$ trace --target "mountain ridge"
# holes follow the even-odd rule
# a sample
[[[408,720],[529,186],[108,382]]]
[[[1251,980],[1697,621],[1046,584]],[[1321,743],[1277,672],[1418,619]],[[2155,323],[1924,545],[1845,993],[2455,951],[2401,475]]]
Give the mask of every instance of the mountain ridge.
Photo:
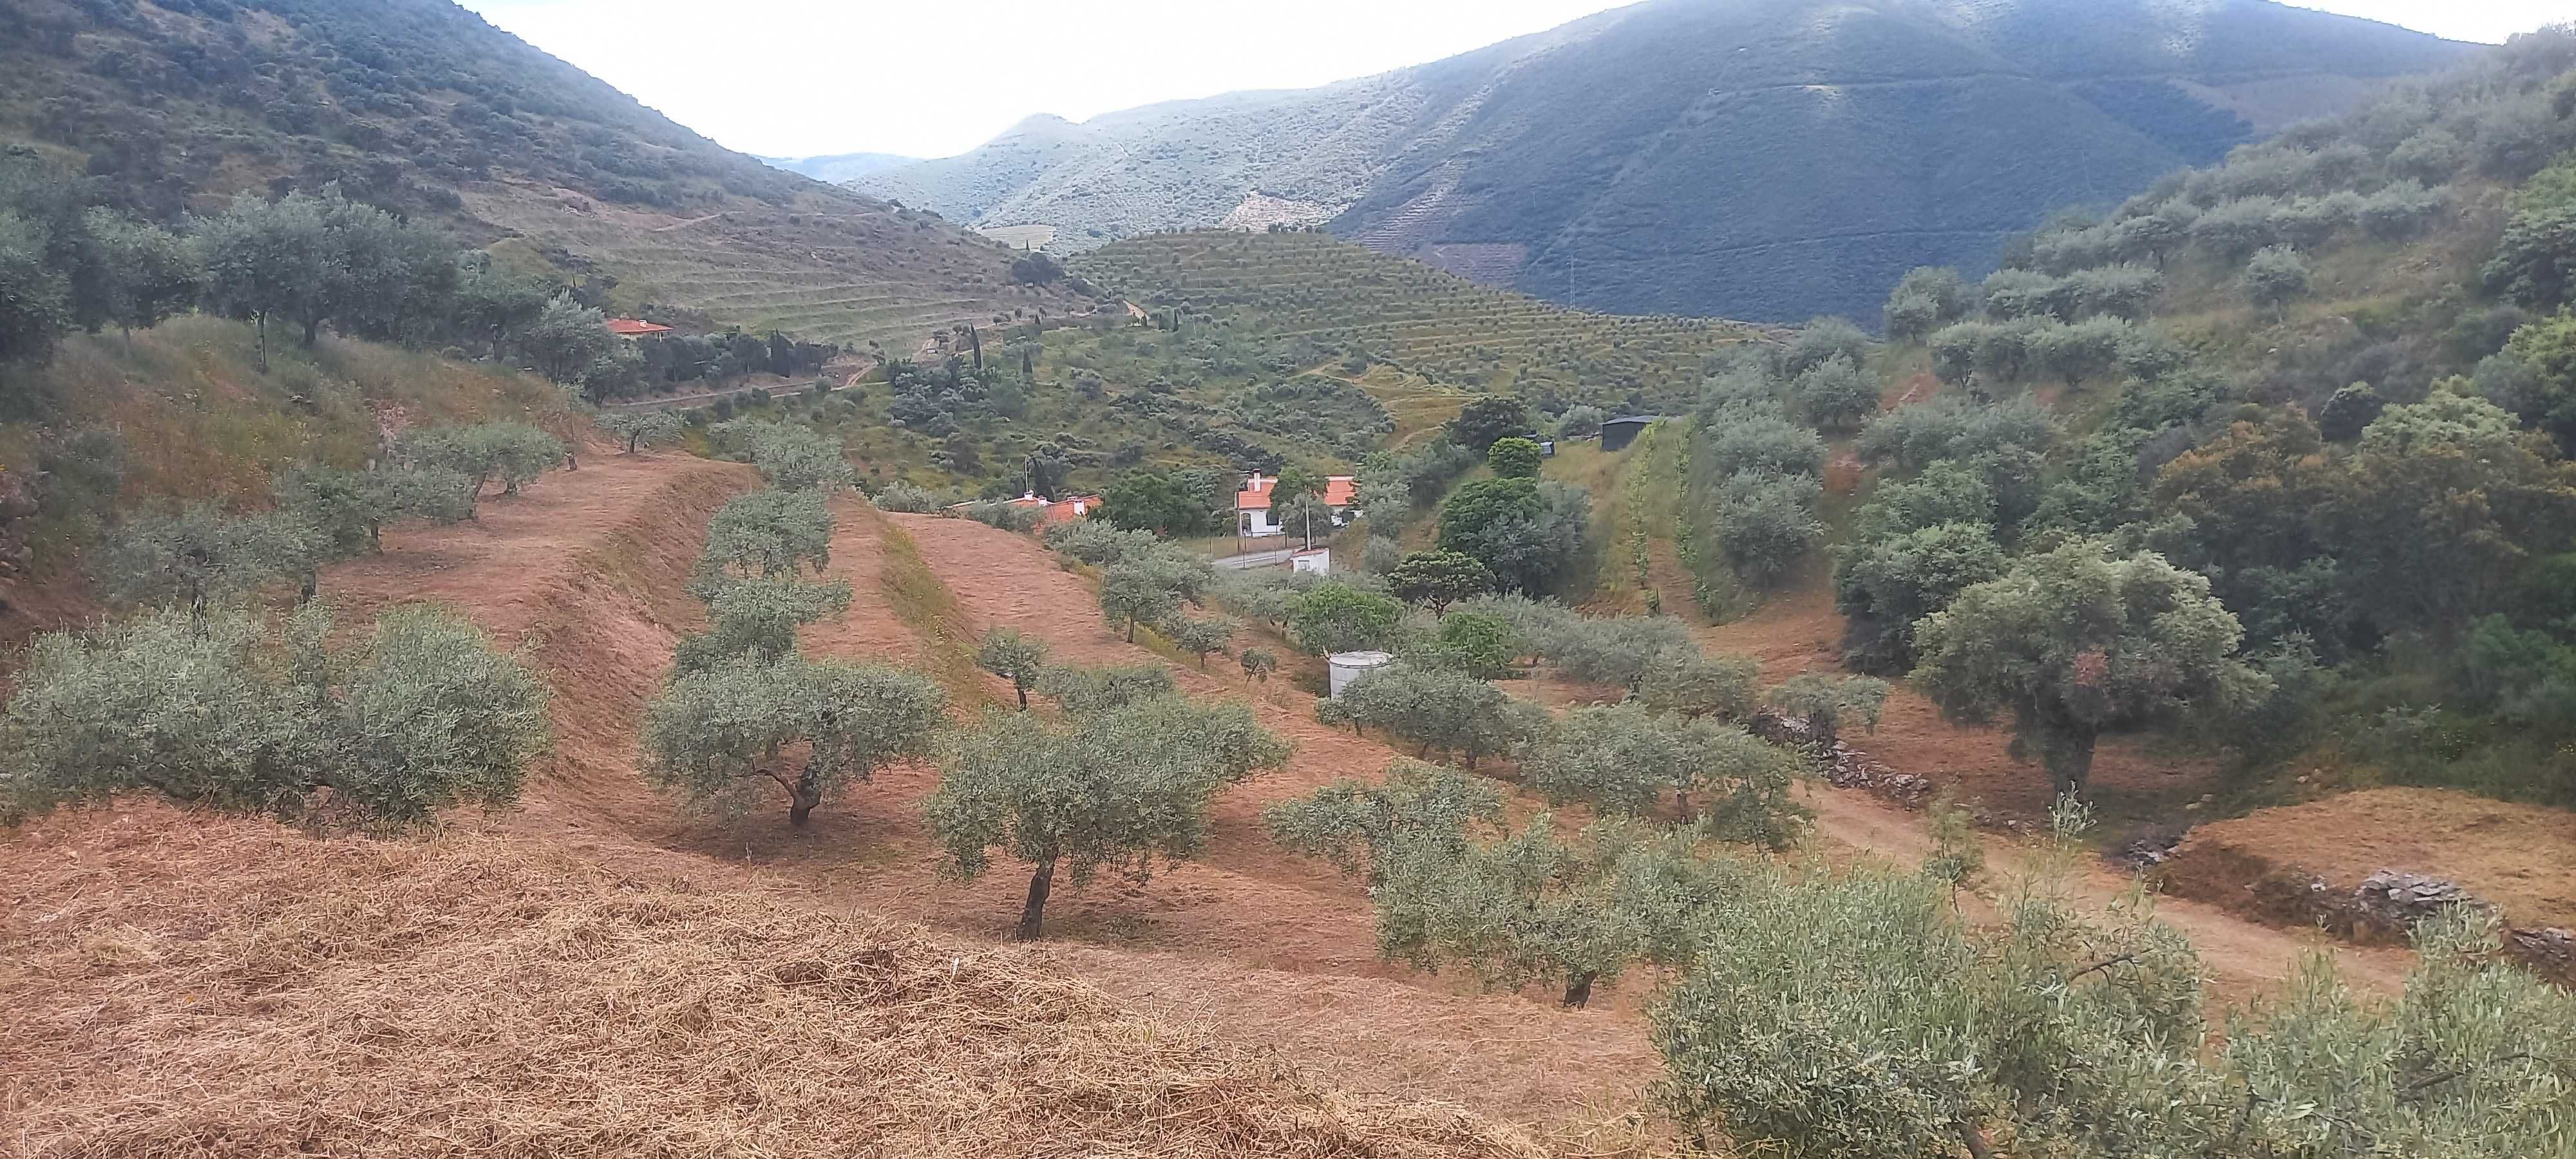
[[[1881,287],[1915,264],[1990,268],[2001,241],[2067,204],[2115,201],[2160,176],[2311,116],[2339,111],[2398,75],[2438,67],[2472,48],[2381,24],[2254,0],[2220,0],[2184,11],[2147,3],[1753,0],[1735,5],[1653,0],[1439,61],[1310,89],[1236,94],[1122,110],[1034,135],[1009,131],[971,153],[859,178],[854,187],[982,228],[1052,226],[1050,250],[1069,254],[1142,233],[1213,226],[1321,225],[1380,249],[1584,308],[1790,321],[1825,312],[1865,316]],[[1704,262],[1751,253],[1771,257],[1712,272]]]

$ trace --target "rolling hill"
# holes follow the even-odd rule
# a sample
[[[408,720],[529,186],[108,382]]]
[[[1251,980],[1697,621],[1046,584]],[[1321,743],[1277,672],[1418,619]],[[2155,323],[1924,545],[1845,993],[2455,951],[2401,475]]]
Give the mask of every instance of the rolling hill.
[[[2347,109],[2395,76],[2437,68],[2471,49],[2393,27],[2255,0],[2177,6],[2142,0],[2011,0],[2002,3],[1653,0],[1446,60],[1311,90],[1236,94],[1111,113],[1081,124],[1034,116],[976,151],[858,178],[855,187],[984,228],[1050,227],[1049,248],[1068,254],[1155,230],[1329,223],[1335,233],[1486,281],[1592,309],[1789,321],[1825,312],[1867,316],[1888,282],[1917,264],[1989,269],[2002,240],[2067,204],[2117,201],[2166,171],[2217,160],[2232,147],[2300,120]]]
[[[929,329],[1055,302],[1055,295],[1013,283],[1007,251],[935,218],[779,170],[721,147],[445,0],[262,0],[149,3],[0,0],[11,35],[0,41],[0,145],[23,145],[110,181],[133,211],[165,220],[218,207],[235,194],[338,184],[353,197],[440,222],[514,263],[587,284],[620,309],[689,313],[711,324],[786,330],[813,341],[908,343]]]

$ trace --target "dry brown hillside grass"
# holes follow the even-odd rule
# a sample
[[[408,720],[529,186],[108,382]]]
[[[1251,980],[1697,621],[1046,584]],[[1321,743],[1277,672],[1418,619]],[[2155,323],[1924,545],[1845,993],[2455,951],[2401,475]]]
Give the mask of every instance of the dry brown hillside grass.
[[[157,806],[47,822],[0,846],[11,903],[0,930],[0,1113],[10,1147],[26,1155],[158,1156],[275,1155],[1525,1156],[1536,1148],[1451,1109],[1333,1095],[1279,1063],[1119,1007],[1088,986],[1047,973],[1019,949],[940,941],[911,926],[826,915],[761,891],[628,876],[523,841],[456,835],[423,842],[317,839],[262,822],[187,817]]]

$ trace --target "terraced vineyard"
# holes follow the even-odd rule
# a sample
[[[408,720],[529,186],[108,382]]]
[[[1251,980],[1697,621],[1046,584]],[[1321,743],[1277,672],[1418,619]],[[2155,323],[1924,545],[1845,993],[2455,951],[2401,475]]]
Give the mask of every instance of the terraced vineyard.
[[[506,190],[468,195],[477,215],[510,228],[540,246],[561,246],[619,277],[613,299],[624,308],[677,307],[701,311],[715,324],[786,331],[806,340],[862,346],[874,341],[893,353],[909,353],[925,335],[960,322],[986,323],[1017,310],[1043,309],[1052,314],[1071,312],[1066,295],[1011,283],[1007,255],[995,244],[839,192],[801,196],[783,208],[757,204],[691,219],[599,202],[576,209]]]
[[[1131,238],[1078,257],[1073,264],[1085,277],[1158,311],[1176,310],[1275,338],[1307,337],[1446,384],[1519,394],[1537,401],[1590,401],[1616,409],[1661,409],[1687,395],[1701,381],[1703,356],[1728,344],[1770,339],[1774,332],[1741,323],[1669,316],[1627,317],[1562,308],[1516,293],[1478,284],[1407,259],[1390,257],[1322,234],[1198,231]]]

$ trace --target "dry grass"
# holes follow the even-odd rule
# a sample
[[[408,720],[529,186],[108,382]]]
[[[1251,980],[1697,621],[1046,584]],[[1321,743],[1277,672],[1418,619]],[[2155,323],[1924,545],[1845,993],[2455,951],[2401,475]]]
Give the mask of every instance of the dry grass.
[[[316,839],[260,822],[186,819],[159,807],[57,820],[0,847],[13,904],[0,935],[0,1112],[21,1154],[70,1156],[365,1155],[1535,1156],[1535,1146],[1449,1108],[1338,1096],[1290,1069],[1118,1007],[1092,988],[1049,975],[1019,949],[954,945],[892,922],[824,916],[766,891],[621,876],[588,862],[487,836],[448,836],[421,843]]]
[[[2377,788],[2269,809],[2193,828],[2164,875],[2173,890],[2271,920],[2308,921],[2307,913],[2272,909],[2253,884],[2278,877],[2303,890],[2310,877],[2322,878],[2338,892],[2349,892],[2373,871],[2393,869],[2452,879],[2499,908],[2517,926],[2576,926],[2576,816],[2562,810],[2501,802],[2454,790],[2425,788]]]
[[[955,595],[924,562],[912,536],[869,504],[855,504],[856,515],[875,524],[881,548],[879,572],[882,587],[894,611],[924,647],[924,666],[948,691],[954,703],[971,707],[990,703],[992,689],[975,661],[977,635]]]

